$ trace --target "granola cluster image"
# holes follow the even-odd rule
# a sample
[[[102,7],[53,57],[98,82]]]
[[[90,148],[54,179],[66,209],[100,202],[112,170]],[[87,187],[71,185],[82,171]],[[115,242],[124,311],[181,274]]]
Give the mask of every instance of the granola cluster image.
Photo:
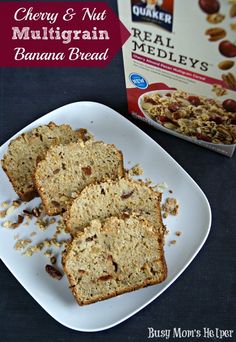
[[[193,138],[215,144],[226,144],[228,145],[236,143],[236,101],[230,99],[226,100],[222,103],[214,99],[208,98],[201,96],[196,96],[183,91],[176,90],[165,94],[155,93],[144,95],[142,99],[141,106],[142,108],[149,117],[166,128]]]

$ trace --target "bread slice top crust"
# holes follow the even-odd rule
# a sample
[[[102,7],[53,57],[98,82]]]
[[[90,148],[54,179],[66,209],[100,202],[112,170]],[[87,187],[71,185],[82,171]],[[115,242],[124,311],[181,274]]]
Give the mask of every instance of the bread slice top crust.
[[[72,198],[75,194],[79,193],[88,185],[95,182],[101,181],[106,178],[115,179],[124,176],[123,157],[122,153],[114,145],[106,144],[102,142],[94,142],[88,141],[56,146],[49,149],[44,160],[37,165],[35,175],[35,185],[42,199],[47,214],[52,215],[58,214],[62,212],[66,209]]]
[[[103,221],[107,218],[113,216],[117,216],[124,212],[129,213],[136,212],[151,222],[157,230],[164,235],[165,228],[162,221],[160,204],[161,200],[161,193],[156,192],[151,188],[142,182],[133,180],[129,178],[122,178],[116,181],[108,180],[99,184],[94,184],[90,185],[83,190],[78,197],[74,199],[64,216],[66,223],[67,231],[73,235],[77,233],[78,230],[82,230],[89,224],[91,220],[96,219]]]
[[[44,158],[48,148],[54,145],[78,141],[78,139],[86,139],[90,137],[85,131],[84,129],[75,131],[68,125],[64,125],[57,126],[55,123],[51,122],[47,125],[43,125],[36,128],[31,131],[22,134],[15,139],[11,141],[5,154],[2,161],[2,166],[12,184],[15,191],[22,200],[28,201],[38,195],[38,194],[33,182],[33,177],[37,163]]]
[[[63,267],[69,281],[72,292],[80,305],[89,304],[150,285],[157,284],[165,280],[167,276],[167,268],[164,256],[162,240],[156,230],[151,223],[132,214],[130,217],[124,219],[115,217],[107,218],[103,224],[98,220],[92,221],[90,226],[85,228],[84,232],[79,232],[63,254],[62,261]]]

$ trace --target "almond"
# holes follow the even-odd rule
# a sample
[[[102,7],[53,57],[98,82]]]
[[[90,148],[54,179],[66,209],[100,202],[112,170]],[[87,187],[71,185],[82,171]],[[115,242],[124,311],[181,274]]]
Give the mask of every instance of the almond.
[[[233,3],[230,8],[229,14],[231,18],[235,17],[236,15],[236,3]]]
[[[222,70],[227,70],[233,67],[235,63],[233,62],[235,61],[227,60],[223,60],[225,61],[221,61],[218,65],[218,68]]]
[[[230,24],[231,30],[236,31],[236,23],[232,23]]]

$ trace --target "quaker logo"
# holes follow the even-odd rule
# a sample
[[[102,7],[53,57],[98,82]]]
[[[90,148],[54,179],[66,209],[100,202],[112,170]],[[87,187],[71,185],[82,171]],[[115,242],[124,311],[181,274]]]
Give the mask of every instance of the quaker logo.
[[[173,10],[174,0],[131,0],[132,21],[139,22],[150,22],[159,26],[160,26],[169,31],[172,32],[173,22]]]

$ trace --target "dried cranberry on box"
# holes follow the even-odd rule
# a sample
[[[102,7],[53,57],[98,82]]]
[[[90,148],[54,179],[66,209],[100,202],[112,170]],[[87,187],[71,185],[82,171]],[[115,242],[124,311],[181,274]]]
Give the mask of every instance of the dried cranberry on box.
[[[210,14],[217,13],[218,12],[220,8],[220,4],[218,0],[199,0],[199,5],[203,12],[208,13],[206,14]]]
[[[221,117],[217,116],[215,117],[210,118],[210,121],[212,121],[216,123],[217,124],[221,124],[223,121]]]
[[[223,108],[227,111],[230,112],[236,112],[236,101],[232,99],[228,99],[226,100],[222,103]]]
[[[207,142],[211,142],[211,138],[200,133],[197,133],[196,136],[197,139],[200,140]]]
[[[187,98],[190,103],[194,106],[199,106],[201,103],[200,98],[197,96],[190,96]]]
[[[158,103],[153,99],[151,98],[145,98],[144,101],[145,103],[149,103],[155,105]]]
[[[236,125],[236,116],[233,118],[231,118],[230,123],[231,124]]]
[[[163,123],[168,122],[170,121],[168,117],[164,116],[160,116],[159,115],[158,120]]]
[[[178,103],[171,103],[168,107],[168,109],[172,112],[177,112],[175,111],[179,110],[180,106],[179,107]]]
[[[236,44],[233,43],[227,40],[223,40],[219,45],[219,50],[222,55],[226,57],[231,58],[236,57]]]

